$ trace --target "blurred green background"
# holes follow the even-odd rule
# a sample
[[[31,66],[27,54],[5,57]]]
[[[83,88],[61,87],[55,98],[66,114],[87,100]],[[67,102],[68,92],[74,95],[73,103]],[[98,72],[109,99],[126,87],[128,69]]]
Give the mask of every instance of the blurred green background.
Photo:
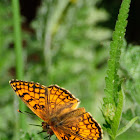
[[[122,0],[60,0],[20,0],[20,10],[22,25],[21,24],[22,34],[22,54],[24,66],[24,78],[19,80],[34,81],[47,86],[52,84],[56,84],[67,89],[78,98],[79,98],[81,102],[80,107],[85,107],[100,124],[103,125],[104,119],[100,110],[104,93],[106,71],[109,54],[109,46],[120,6]],[[18,104],[14,93],[9,84],[9,80],[16,78],[16,61],[14,45],[13,10],[11,0],[0,0],[0,140],[10,140],[14,138],[15,126],[17,122],[15,118],[16,112],[15,106]],[[122,117],[121,127],[124,125],[135,116],[140,116],[140,45],[140,29],[139,25],[140,21],[138,17],[138,0],[131,3],[130,15],[128,21],[126,36],[122,50],[122,55],[120,61],[120,68],[119,73],[121,78],[124,78],[123,88],[126,96],[124,110]],[[40,124],[40,121],[35,117],[27,116],[23,114],[18,114],[26,116],[26,131],[21,131],[21,139],[27,139],[36,140],[43,139],[47,134],[36,134],[43,129],[35,126],[28,125],[30,124]],[[117,138],[117,140],[140,140],[140,120],[138,120],[129,130]],[[104,140],[110,140],[106,132],[104,132]],[[56,139],[53,135],[52,139]],[[26,110],[30,111],[27,107]]]

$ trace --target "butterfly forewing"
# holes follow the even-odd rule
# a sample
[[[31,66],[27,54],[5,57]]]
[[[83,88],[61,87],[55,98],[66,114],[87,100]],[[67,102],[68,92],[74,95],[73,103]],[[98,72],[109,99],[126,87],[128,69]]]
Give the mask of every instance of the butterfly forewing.
[[[38,116],[45,121],[46,120],[48,120],[48,117],[46,115],[48,111],[46,105],[47,107],[47,104],[48,92],[46,87],[41,85],[37,83],[32,82],[28,82],[15,80],[11,80],[10,83],[10,84],[16,93],[29,108]]]
[[[29,82],[18,80],[12,80],[11,79],[10,84],[16,93],[25,103],[35,114],[45,121],[49,121],[50,118],[59,114],[60,115],[70,111],[74,109],[78,106],[78,99],[77,99],[71,94],[66,90],[56,85],[51,86],[47,87],[40,85],[39,83]]]

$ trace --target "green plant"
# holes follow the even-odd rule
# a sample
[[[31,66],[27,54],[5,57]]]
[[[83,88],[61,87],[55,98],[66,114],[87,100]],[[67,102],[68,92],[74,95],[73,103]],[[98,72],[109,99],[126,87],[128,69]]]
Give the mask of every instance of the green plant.
[[[118,130],[120,123],[123,109],[124,99],[124,94],[121,85],[123,81],[124,80],[120,80],[118,74],[117,74],[119,67],[119,63],[122,45],[123,45],[123,39],[125,34],[125,30],[127,23],[128,11],[129,13],[130,0],[123,0],[118,17],[118,19],[116,23],[115,30],[113,34],[113,40],[110,45],[110,58],[108,62],[107,77],[105,78],[106,84],[105,93],[106,97],[104,98],[104,102],[102,110],[106,123],[104,126],[108,133],[111,137],[112,140],[115,140],[116,137],[123,133],[129,128],[131,127],[134,122],[139,118],[137,117],[133,118],[127,125],[122,128]]]
[[[71,0],[64,3],[58,0],[52,1],[42,1],[42,4],[38,8],[38,13],[30,25],[33,32],[30,32],[22,28],[22,42],[23,46],[20,53],[24,58],[24,76],[23,80],[38,82],[47,86],[53,84],[57,84],[67,89],[78,98],[79,98],[81,102],[80,106],[86,108],[101,125],[104,121],[99,108],[101,106],[100,102],[104,93],[103,87],[105,86],[104,77],[106,70],[109,48],[109,44],[112,33],[112,26],[109,25],[113,23],[109,12],[106,9],[97,7],[97,3],[105,0],[78,0],[80,1]],[[14,30],[13,25],[13,20],[11,20],[13,12],[12,2],[8,0],[1,0],[0,3],[0,109],[1,113],[0,118],[0,139],[5,140],[15,139],[15,135],[20,135],[20,139],[35,139],[40,140],[48,135],[46,133],[37,135],[43,128],[27,125],[30,123],[41,125],[38,120],[32,117],[21,114],[18,114],[24,118],[26,117],[27,121],[20,120],[26,124],[27,129],[20,131],[15,129],[15,124],[21,124],[15,117],[16,112],[18,113],[15,108],[15,104],[19,103],[14,98],[15,93],[11,91],[8,81],[17,76],[16,66],[17,56],[15,59],[15,47],[14,47],[16,39],[13,35]],[[120,124],[120,129],[116,134],[122,134],[119,132],[123,132],[129,127],[122,127],[127,124],[130,124],[134,121],[133,118],[140,115],[140,98],[139,94],[140,88],[140,60],[140,46],[131,44],[124,43],[121,48],[120,69],[118,69],[119,77],[117,84],[121,86],[120,82],[122,77],[124,79],[122,86],[125,94],[125,106],[124,105]],[[111,127],[112,121],[115,115],[115,112],[118,106],[119,102],[118,98],[122,97],[124,99],[121,93],[116,93],[112,95],[119,96],[120,97],[115,97],[113,96],[113,103],[107,100],[107,104],[103,107],[105,111],[106,119],[106,123],[104,126],[107,131],[112,131]],[[134,140],[139,140],[140,134],[139,135],[140,122],[139,118],[128,131],[115,139],[120,140],[125,140],[129,137]],[[50,49],[50,55],[48,51],[48,56],[44,56],[45,44],[45,36],[49,34],[51,38]],[[111,5],[114,10],[112,13],[116,12],[115,4]],[[59,17],[56,17],[55,13],[59,13]],[[23,61],[22,60],[19,55],[19,62]],[[51,139],[57,139],[54,135]],[[27,18],[20,16],[23,20]],[[29,108],[24,110],[20,108],[23,112]],[[120,103],[120,111],[122,107]],[[49,60],[46,59],[50,56]],[[114,101],[115,98],[118,102]],[[107,0],[105,4],[108,4]],[[16,20],[14,21],[18,22],[20,21]],[[50,62],[50,65],[46,64]],[[111,96],[113,92],[110,92]]]
[[[21,30],[21,23],[20,16],[19,5],[19,1],[17,0],[12,0],[13,12],[14,34],[14,43],[16,58],[15,56],[16,64],[16,78],[19,79],[23,79],[23,62],[22,47]],[[18,113],[16,113],[15,115],[17,122],[16,120],[15,130],[15,134],[16,138],[14,139],[19,139],[19,133],[20,135],[19,131],[20,129],[24,129],[25,131],[25,126],[26,122],[25,124],[26,117],[22,115],[18,115]],[[15,96],[15,101],[20,103],[19,104],[19,108],[22,110],[25,110],[25,106],[20,99],[18,102],[17,96],[16,98]]]

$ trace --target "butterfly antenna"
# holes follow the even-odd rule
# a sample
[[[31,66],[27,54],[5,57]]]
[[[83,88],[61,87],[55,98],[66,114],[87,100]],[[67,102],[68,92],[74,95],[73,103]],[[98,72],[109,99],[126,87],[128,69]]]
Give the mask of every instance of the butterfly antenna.
[[[37,116],[33,113],[25,111],[23,113],[22,111],[18,109],[17,111],[20,113],[27,115],[30,115],[28,116],[32,117],[34,116],[32,115]],[[36,117],[40,122],[42,122],[41,119],[40,121],[38,117]]]
[[[23,113],[22,111],[18,109],[17,111],[20,113],[27,115],[29,115],[31,118],[33,114],[34,116],[35,114],[25,111]]]
[[[35,114],[27,111],[23,111],[28,114],[35,115]]]
[[[30,125],[42,127],[42,125],[30,124],[28,125]]]

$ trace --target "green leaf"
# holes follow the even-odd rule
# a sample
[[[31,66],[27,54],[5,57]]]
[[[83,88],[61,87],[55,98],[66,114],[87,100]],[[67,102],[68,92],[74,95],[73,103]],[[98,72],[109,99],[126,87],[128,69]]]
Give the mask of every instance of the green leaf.
[[[119,66],[119,62],[121,51],[121,50],[123,43],[123,39],[125,34],[127,22],[128,12],[129,12],[130,0],[124,0],[121,5],[120,12],[118,16],[118,19],[115,26],[115,30],[113,34],[112,41],[110,44],[110,58],[108,62],[107,76],[105,80],[106,84],[105,93],[108,100],[107,102],[109,103],[113,103],[114,101],[118,101],[117,100],[118,95],[117,97],[118,86],[119,76],[118,77],[117,73]]]
[[[117,135],[118,137],[120,135],[129,129],[133,124],[139,117],[138,116],[134,118],[130,121],[129,122],[127,125],[122,128],[118,130]]]
[[[110,58],[108,62],[107,77],[105,78],[106,86],[105,91],[106,97],[104,98],[104,102],[105,101],[103,105],[105,120],[111,125],[111,129],[112,133],[108,132],[112,138],[113,140],[117,137],[116,136],[119,126],[122,114],[122,112],[124,101],[124,96],[123,91],[122,91],[119,77],[117,73],[119,68],[119,63],[122,45],[123,45],[123,39],[125,34],[127,22],[127,19],[129,10],[130,2],[132,0],[123,0],[121,6],[117,21],[115,26],[115,30],[113,34],[112,41],[110,44]],[[114,108],[115,110],[110,109],[109,106],[115,106]],[[112,115],[112,111],[114,114]],[[111,117],[110,117],[111,115],[113,116]]]
[[[118,98],[119,100],[116,111],[113,121],[112,125],[111,126],[114,136],[116,136],[117,131],[119,126],[122,113],[123,106],[124,100],[124,95],[122,90],[121,89],[118,93]]]

